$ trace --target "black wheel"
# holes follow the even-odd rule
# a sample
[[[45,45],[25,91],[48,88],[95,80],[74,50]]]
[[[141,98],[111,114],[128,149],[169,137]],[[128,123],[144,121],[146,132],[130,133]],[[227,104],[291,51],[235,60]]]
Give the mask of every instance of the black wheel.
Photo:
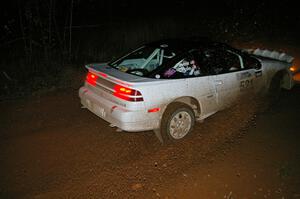
[[[281,89],[282,83],[282,77],[283,77],[282,73],[279,73],[275,74],[271,81],[268,93],[268,96],[270,100],[271,104],[276,103],[279,99],[281,91],[282,87]]]
[[[193,110],[187,105],[183,103],[179,102],[175,102],[171,104],[167,107],[167,108],[163,115],[161,123],[161,129],[160,127],[162,137],[165,143],[166,142],[173,142],[181,139],[185,137],[192,131],[195,121],[195,116]]]

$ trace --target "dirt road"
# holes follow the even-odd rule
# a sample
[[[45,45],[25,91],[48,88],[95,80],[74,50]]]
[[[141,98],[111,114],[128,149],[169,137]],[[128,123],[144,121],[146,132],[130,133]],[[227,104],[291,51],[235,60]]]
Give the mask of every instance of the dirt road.
[[[279,104],[270,109],[261,111],[257,103],[239,104],[232,108],[219,113],[202,123],[197,124],[191,136],[180,142],[172,145],[162,146],[152,132],[134,133],[118,132],[96,116],[85,109],[81,109],[77,95],[77,90],[55,91],[42,96],[37,96],[24,99],[0,103],[0,161],[1,165],[0,176],[0,198],[300,198],[300,161],[300,114],[300,87],[298,86],[291,91],[283,93]]]

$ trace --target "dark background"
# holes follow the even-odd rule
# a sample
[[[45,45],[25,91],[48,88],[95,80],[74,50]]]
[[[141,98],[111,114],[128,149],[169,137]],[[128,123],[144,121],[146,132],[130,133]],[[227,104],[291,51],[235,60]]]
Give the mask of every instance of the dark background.
[[[233,0],[221,1],[212,0],[206,1],[192,1],[182,0],[166,1],[100,0],[66,0],[62,1],[56,0],[12,0],[1,2],[0,53],[0,69],[1,94],[5,95],[17,92],[22,93],[37,89],[55,86],[69,75],[64,73],[67,66],[76,69],[82,69],[84,63],[106,61],[120,55],[142,43],[158,39],[174,37],[205,36],[220,41],[231,43],[238,41],[245,42],[253,42],[262,40],[268,42],[281,42],[299,44],[299,25],[300,17],[296,3],[280,1],[237,1]]]

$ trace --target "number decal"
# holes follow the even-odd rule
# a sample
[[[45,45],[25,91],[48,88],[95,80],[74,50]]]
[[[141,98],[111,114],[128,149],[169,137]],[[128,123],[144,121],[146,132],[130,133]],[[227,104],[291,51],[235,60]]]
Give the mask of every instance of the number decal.
[[[254,87],[253,86],[253,79],[246,79],[248,80],[244,80],[240,81],[240,89],[241,91],[246,89]]]

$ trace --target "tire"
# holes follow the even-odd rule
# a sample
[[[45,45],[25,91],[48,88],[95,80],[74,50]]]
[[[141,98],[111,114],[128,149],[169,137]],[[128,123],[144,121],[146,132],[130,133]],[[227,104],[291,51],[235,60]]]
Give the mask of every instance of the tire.
[[[275,74],[271,81],[268,93],[268,96],[271,103],[272,104],[276,103],[279,99],[280,97],[282,81],[282,77],[283,77],[282,73],[279,73]]]
[[[174,142],[180,140],[188,135],[192,130],[194,126],[195,122],[195,115],[193,110],[187,105],[183,103],[179,102],[174,102],[168,106],[163,115],[161,123],[161,128],[160,128],[163,141],[167,143]]]

